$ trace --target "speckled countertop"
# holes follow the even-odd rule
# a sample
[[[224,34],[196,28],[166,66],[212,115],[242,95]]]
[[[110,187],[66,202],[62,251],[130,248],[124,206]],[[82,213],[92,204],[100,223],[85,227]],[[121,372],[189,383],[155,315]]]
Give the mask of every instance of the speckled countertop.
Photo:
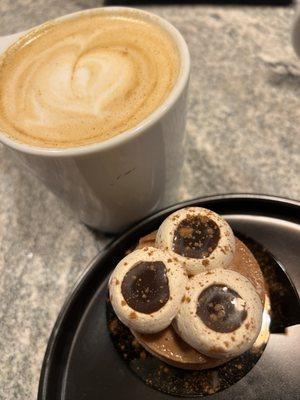
[[[192,62],[190,101],[187,130],[188,138],[183,183],[174,202],[196,196],[228,192],[256,192],[300,198],[300,62],[293,53],[290,42],[290,30],[293,13],[292,9],[276,8],[230,8],[199,6],[155,6],[150,9],[170,20],[182,31],[190,47]],[[96,236],[74,218],[68,210],[32,176],[19,167],[4,148],[0,148],[0,400],[35,399],[43,355],[52,326],[67,294],[86,265],[109,240],[101,235]],[[4,35],[28,28],[47,19],[84,8],[98,6],[100,1],[64,0],[0,0],[0,34]]]

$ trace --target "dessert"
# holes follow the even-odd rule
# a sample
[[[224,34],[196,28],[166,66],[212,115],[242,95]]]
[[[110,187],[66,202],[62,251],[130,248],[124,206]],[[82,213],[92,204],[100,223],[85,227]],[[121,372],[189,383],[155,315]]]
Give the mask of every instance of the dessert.
[[[235,238],[229,225],[224,219],[212,211],[196,207],[189,207],[171,214],[161,225],[157,231],[141,239],[136,250],[125,257],[113,271],[109,283],[110,301],[117,316],[131,331],[139,343],[151,354],[171,365],[185,369],[208,369],[225,363],[229,360],[242,354],[251,348],[260,335],[265,299],[264,281],[259,265],[250,251],[239,239]]]

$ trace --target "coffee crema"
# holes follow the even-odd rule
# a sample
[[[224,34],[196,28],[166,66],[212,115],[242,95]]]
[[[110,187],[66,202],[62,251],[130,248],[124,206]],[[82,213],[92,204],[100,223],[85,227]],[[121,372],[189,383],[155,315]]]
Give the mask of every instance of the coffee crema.
[[[103,12],[98,11],[82,14],[63,20],[49,22],[29,32],[7,50],[0,59],[0,129],[13,139],[26,144],[39,147],[58,148],[81,146],[103,141],[134,127],[140,123],[162,104],[174,86],[180,70],[180,65],[178,49],[170,34],[157,24],[155,20],[137,11]]]

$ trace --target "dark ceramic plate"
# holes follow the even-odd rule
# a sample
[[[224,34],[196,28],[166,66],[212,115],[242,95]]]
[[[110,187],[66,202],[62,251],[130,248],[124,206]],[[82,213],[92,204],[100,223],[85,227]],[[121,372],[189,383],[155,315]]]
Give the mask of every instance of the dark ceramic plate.
[[[125,251],[135,245],[140,237],[156,229],[167,215],[179,208],[193,205],[207,207],[225,216],[236,232],[251,238],[267,248],[286,269],[299,292],[300,286],[300,202],[273,197],[254,195],[223,195],[192,200],[166,209],[146,219],[117,239],[98,255],[80,279],[63,307],[50,337],[42,368],[38,394],[38,400],[99,400],[132,399],[155,400],[169,399],[173,397],[148,387],[135,375],[130,370],[115,349],[106,326],[106,291],[107,281],[110,271],[123,256]],[[281,333],[271,334],[268,344],[257,364],[249,373],[236,383],[225,390],[211,396],[210,399],[300,399],[300,325],[289,327],[287,334]],[[286,324],[292,326],[295,321]],[[278,333],[284,329],[277,329]]]

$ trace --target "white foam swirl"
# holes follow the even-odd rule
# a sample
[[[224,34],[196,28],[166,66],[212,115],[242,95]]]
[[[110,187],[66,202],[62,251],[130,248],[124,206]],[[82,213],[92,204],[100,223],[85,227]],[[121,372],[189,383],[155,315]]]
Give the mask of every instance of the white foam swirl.
[[[97,15],[83,16],[53,24],[48,24],[38,30],[31,33],[8,51],[2,61],[0,84],[0,126],[16,139],[29,144],[47,147],[65,147],[82,145],[104,140],[135,126],[158,107],[170,92],[178,75],[179,65],[178,53],[173,42],[166,32],[151,22],[129,16]]]

